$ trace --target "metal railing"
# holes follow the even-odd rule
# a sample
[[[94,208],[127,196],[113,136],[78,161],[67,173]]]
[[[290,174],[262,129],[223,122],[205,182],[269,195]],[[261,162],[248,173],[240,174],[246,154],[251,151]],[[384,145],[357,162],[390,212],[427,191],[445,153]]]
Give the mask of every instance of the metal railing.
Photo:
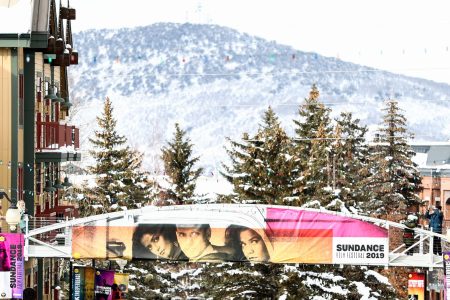
[[[403,266],[433,268],[443,268],[443,262],[441,251],[448,251],[448,241],[446,235],[435,233],[429,230],[418,227],[413,229],[413,242],[406,245],[403,234],[407,230],[411,230],[404,225],[399,223],[364,216],[349,214],[326,211],[328,213],[343,216],[350,217],[375,224],[381,227],[388,229],[389,245],[389,259],[385,267],[394,266]],[[137,215],[150,213],[141,209],[117,212],[77,219],[39,218],[30,218],[26,241],[27,245],[49,246],[52,250],[59,251],[57,247],[61,246],[61,257],[71,257],[71,232],[73,227],[83,225],[102,220],[114,219],[133,220]],[[154,210],[168,210],[187,209],[183,206],[171,206],[173,207],[151,208]],[[44,250],[35,248],[29,255],[38,257],[44,253]],[[193,205],[188,208],[194,210],[199,208]],[[438,245],[442,245],[440,250]]]

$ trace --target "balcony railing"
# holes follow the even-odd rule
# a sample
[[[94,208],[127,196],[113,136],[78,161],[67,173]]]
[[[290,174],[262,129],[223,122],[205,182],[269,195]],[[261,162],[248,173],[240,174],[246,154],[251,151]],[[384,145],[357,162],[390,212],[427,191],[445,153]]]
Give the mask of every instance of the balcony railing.
[[[67,125],[56,122],[42,122],[38,121],[36,124],[36,140],[37,138],[36,147],[39,150],[57,150],[62,147],[68,146],[72,146],[76,149],[79,149],[79,129],[74,126]]]

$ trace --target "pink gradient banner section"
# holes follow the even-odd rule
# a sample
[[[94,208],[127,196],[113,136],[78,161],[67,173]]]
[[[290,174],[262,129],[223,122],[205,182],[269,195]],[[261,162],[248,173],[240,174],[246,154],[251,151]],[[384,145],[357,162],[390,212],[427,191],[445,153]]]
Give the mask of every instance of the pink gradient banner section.
[[[271,231],[271,236],[277,236],[279,232],[281,234],[287,230],[297,231],[327,229],[333,231],[333,237],[368,237],[372,238],[377,237],[388,238],[388,230],[370,223],[346,217],[339,216],[331,214],[318,212],[280,208],[267,208],[266,225],[266,230]]]
[[[15,233],[0,233],[0,299],[22,299],[24,280],[24,235]]]

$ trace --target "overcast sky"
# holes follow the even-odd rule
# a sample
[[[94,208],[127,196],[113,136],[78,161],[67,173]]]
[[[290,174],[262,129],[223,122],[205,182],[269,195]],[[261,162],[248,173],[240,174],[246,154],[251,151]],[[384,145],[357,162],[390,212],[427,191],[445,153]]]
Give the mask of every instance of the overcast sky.
[[[89,0],[73,0],[69,3],[77,9],[77,20],[71,24],[74,32],[94,28],[113,28],[141,26],[159,22],[196,23],[207,23],[225,26],[283,44],[290,45],[301,51],[310,51],[344,60],[395,72],[429,79],[450,84],[450,0],[261,0]]]

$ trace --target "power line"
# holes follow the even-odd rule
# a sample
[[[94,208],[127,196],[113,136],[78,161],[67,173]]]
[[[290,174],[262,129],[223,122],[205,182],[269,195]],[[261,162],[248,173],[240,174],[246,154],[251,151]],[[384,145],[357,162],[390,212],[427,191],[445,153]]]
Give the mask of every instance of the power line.
[[[249,107],[265,107],[272,106],[270,107],[289,106],[309,106],[318,105],[322,104],[326,106],[342,106],[349,105],[354,106],[358,105],[365,106],[372,106],[381,103],[386,100],[378,100],[371,98],[366,98],[368,99],[365,101],[360,101],[364,99],[360,99],[357,101],[347,101],[338,100],[335,102],[318,102],[318,104],[305,104],[304,102],[300,103],[259,103],[237,104],[218,104],[206,105],[203,103],[198,105],[204,108],[212,108],[216,107],[220,108],[227,107],[240,107],[244,108]],[[425,99],[401,98],[391,97],[396,99],[399,104],[402,104],[402,100],[410,100],[424,102],[450,102],[450,98],[446,99]],[[184,105],[179,104],[169,103],[153,103],[149,102],[144,104],[147,106],[172,107],[179,107]],[[82,110],[96,108],[100,105],[89,104],[91,105],[81,105],[76,108]],[[92,123],[86,123],[78,126],[84,126],[89,125]],[[274,101],[270,99],[266,99],[264,100]],[[372,100],[372,102],[367,101],[367,100]]]
[[[91,68],[89,73],[83,74],[82,78],[89,77],[94,77],[102,79],[113,78],[142,78],[166,76],[177,77],[224,77],[247,76],[284,76],[289,75],[293,76],[298,75],[327,74],[335,74],[378,73],[390,73],[394,76],[411,77],[406,75],[398,74],[392,72],[421,71],[450,71],[450,66],[448,67],[418,68],[399,68],[387,70],[374,69],[344,70],[332,70],[310,71],[303,71],[297,70],[289,71],[255,72],[218,73],[176,73],[152,72],[154,73],[147,72],[144,74],[112,74],[101,76],[96,76],[93,74]]]

